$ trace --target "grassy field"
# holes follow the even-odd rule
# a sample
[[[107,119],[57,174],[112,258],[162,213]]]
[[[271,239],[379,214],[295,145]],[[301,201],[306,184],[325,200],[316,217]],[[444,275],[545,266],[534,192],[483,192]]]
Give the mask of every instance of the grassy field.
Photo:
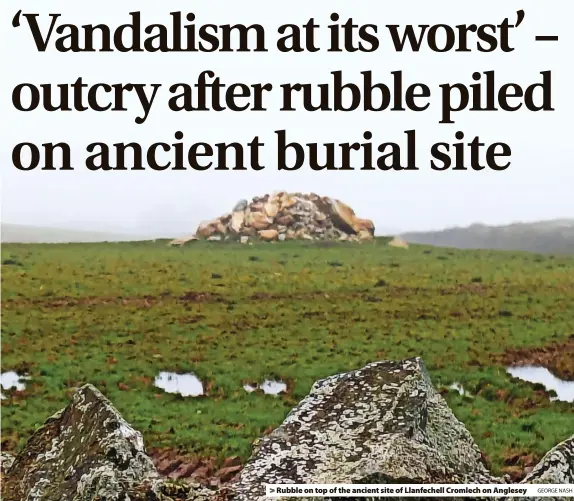
[[[574,258],[509,252],[463,251],[414,246],[407,250],[389,247],[383,238],[371,245],[292,243],[253,245],[198,243],[185,248],[168,248],[164,242],[2,246],[2,371],[15,370],[32,376],[24,392],[4,392],[10,397],[2,402],[2,449],[16,451],[39,424],[66,404],[75,387],[87,382],[96,385],[143,435],[149,447],[170,447],[205,456],[249,456],[251,441],[277,425],[318,379],[380,360],[423,356],[436,387],[441,389],[458,418],[465,423],[497,472],[529,462],[574,432],[574,405],[551,401],[541,389],[508,377],[499,356],[509,349],[549,346],[566,341],[574,332]],[[186,398],[163,392],[152,384],[159,371],[194,372],[209,390],[205,397]],[[286,394],[277,396],[245,392],[242,385],[267,379],[283,379],[289,386]],[[470,393],[464,397],[447,387],[457,381]],[[563,364],[573,363],[574,354],[562,350]]]

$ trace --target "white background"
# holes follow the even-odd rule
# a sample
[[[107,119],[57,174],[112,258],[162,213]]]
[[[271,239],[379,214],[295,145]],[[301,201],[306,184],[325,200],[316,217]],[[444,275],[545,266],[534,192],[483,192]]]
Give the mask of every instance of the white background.
[[[31,0],[24,2],[1,2],[2,77],[0,82],[1,116],[2,222],[66,227],[71,226],[169,235],[192,232],[200,221],[228,212],[239,199],[278,190],[311,192],[338,197],[354,207],[359,216],[372,218],[381,231],[427,229],[483,222],[492,224],[574,216],[573,63],[572,21],[574,6],[571,0],[462,2],[449,0],[380,2],[302,1],[279,2],[259,1],[101,1],[89,2]],[[329,71],[340,70],[351,80],[369,68],[381,82],[390,82],[390,71],[403,70],[406,82],[426,82],[434,93],[431,109],[423,113],[338,113],[280,112],[276,91],[267,98],[268,112],[174,113],[167,108],[167,87],[160,91],[148,120],[142,126],[133,123],[140,110],[136,99],[127,113],[80,113],[16,112],[11,103],[12,90],[18,83],[72,83],[81,75],[87,83],[195,83],[198,74],[209,68],[226,82],[264,83],[329,82]],[[119,25],[129,21],[128,12],[140,9],[144,23],[169,22],[169,11],[194,12],[197,24],[258,23],[265,25],[268,53],[217,53],[129,54],[37,52],[26,23],[16,30],[10,23],[18,9],[42,14],[42,26],[47,27],[47,13],[62,13],[61,22]],[[175,131],[184,131],[186,143],[234,141],[248,142],[256,134],[267,144],[261,161],[268,167],[261,172],[89,172],[83,165],[85,146],[92,142],[171,142]],[[290,140],[301,142],[361,142],[364,130],[373,131],[373,142],[402,141],[402,131],[415,128],[418,134],[419,172],[313,172],[303,166],[298,172],[278,172],[275,165],[274,130],[287,128]],[[540,71],[553,70],[553,112],[457,113],[455,125],[439,125],[439,83],[471,82],[473,71],[496,70],[498,84],[513,82],[526,86],[540,80]],[[394,52],[384,24],[498,24],[507,17],[514,22],[518,8],[526,12],[524,23],[511,34],[512,53],[434,53],[427,48],[416,54]],[[360,24],[378,23],[381,48],[375,53],[279,53],[274,48],[277,27],[285,23],[303,24],[313,17],[324,29],[333,11]],[[433,172],[428,166],[429,146],[438,141],[453,141],[456,130],[464,131],[468,140],[478,134],[485,143],[504,141],[513,147],[512,166],[504,172]],[[24,140],[39,143],[65,141],[73,147],[76,170],[72,172],[21,172],[11,165],[12,146]],[[535,42],[534,35],[559,35],[560,42]],[[317,41],[325,48],[325,29]]]

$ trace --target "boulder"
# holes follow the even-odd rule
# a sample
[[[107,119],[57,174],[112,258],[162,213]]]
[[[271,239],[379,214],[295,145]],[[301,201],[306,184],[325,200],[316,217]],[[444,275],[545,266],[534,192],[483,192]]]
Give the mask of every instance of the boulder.
[[[0,473],[4,474],[8,472],[14,462],[15,458],[15,457],[9,454],[4,452],[0,452]]]
[[[277,201],[272,200],[267,202],[264,206],[264,211],[269,218],[272,219],[276,217],[279,211],[279,205]]]
[[[319,211],[318,211],[314,213],[314,217],[317,222],[321,223],[327,220],[327,216],[323,213]]]
[[[372,241],[374,238],[372,234],[367,230],[360,230],[357,235],[357,238],[361,241]]]
[[[230,222],[232,217],[232,213],[226,213],[218,218],[218,221],[224,225],[226,225]]]
[[[278,235],[279,235],[278,231],[274,229],[270,229],[268,230],[262,230],[258,232],[259,237],[261,240],[269,242],[270,241],[274,241],[278,239]]]
[[[548,452],[530,474],[525,477],[521,483],[528,484],[574,484],[574,434],[570,438],[559,444]],[[549,498],[539,498],[543,500]]]
[[[491,476],[484,465],[480,451],[465,427],[453,414],[442,397],[434,389],[422,360],[415,358],[399,362],[389,361],[370,364],[359,370],[333,376],[315,383],[310,393],[287,417],[281,426],[259,441],[252,456],[231,488],[233,501],[264,501],[265,497],[265,485],[272,483],[475,483],[498,483],[502,481]]]
[[[249,226],[257,230],[263,230],[268,228],[272,224],[272,220],[267,217],[263,212],[248,212],[245,225]]]
[[[121,501],[220,501],[223,499],[217,496],[215,492],[197,483],[184,482],[178,482],[163,479],[159,480],[145,481],[139,485],[126,491],[125,496]],[[106,499],[96,501],[110,501]]]
[[[401,238],[399,237],[394,237],[389,243],[388,245],[393,247],[402,248],[408,249],[408,243]]]
[[[421,358],[372,363],[359,370],[333,376],[315,383],[310,393],[287,417],[281,426],[254,444],[252,457],[240,473],[241,463],[238,457],[228,458],[208,484],[219,487],[216,491],[188,480],[209,477],[208,466],[195,468],[199,463],[183,465],[182,461],[158,463],[158,471],[172,477],[186,477],[186,483],[159,476],[145,452],[141,435],[127,424],[105,397],[90,384],[78,390],[67,407],[50,418],[31,438],[15,459],[4,453],[0,455],[1,499],[11,501],[263,501],[266,483],[507,483],[488,474],[480,452],[463,424],[456,419],[442,398],[434,389]],[[521,483],[571,485],[574,481],[574,435],[551,450]],[[363,501],[374,498],[345,497],[346,501]],[[539,497],[540,501],[568,499],[560,497]]]
[[[280,205],[282,210],[288,209],[296,205],[297,201],[295,197],[287,193],[284,193],[282,197],[281,196]]]
[[[112,501],[122,499],[124,493],[147,478],[155,478],[157,474],[151,460],[145,452],[142,435],[128,424],[106,398],[93,386],[85,385],[76,392],[70,404],[63,410],[48,419],[43,426],[34,433],[17,457],[2,482],[2,500],[7,501],[91,501],[100,498]]]
[[[358,218],[350,207],[339,200],[330,198],[321,199],[318,203],[319,207],[332,221],[335,227],[348,234],[356,234],[363,230],[367,231],[372,235],[374,235],[375,228],[373,223],[370,220]]]
[[[248,207],[249,203],[247,200],[243,199],[236,203],[236,204],[233,209],[233,212],[242,212]]]
[[[168,245],[171,246],[183,246],[191,242],[197,241],[199,240],[195,235],[193,236],[184,237],[180,239],[175,239],[169,242]]]
[[[245,220],[245,213],[242,211],[236,211],[238,212],[233,212],[231,219],[230,227],[231,231],[235,233],[239,233],[244,224]]]
[[[250,211],[253,212],[262,212],[264,209],[264,205],[262,202],[258,202],[256,203],[252,203],[249,207]]]
[[[200,224],[196,232],[196,237],[201,237],[206,239],[213,236],[225,234],[227,231],[226,226],[218,219],[210,221],[205,221]]]
[[[354,225],[354,229],[358,232],[364,231],[368,232],[372,235],[374,235],[375,228],[374,224],[371,220],[358,218],[355,218]]]

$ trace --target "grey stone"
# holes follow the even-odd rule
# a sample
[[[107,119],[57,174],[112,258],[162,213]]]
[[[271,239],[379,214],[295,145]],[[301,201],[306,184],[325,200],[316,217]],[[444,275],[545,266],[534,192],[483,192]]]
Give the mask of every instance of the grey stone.
[[[173,501],[177,500],[194,501],[216,501],[222,499],[216,497],[216,491],[211,490],[199,484],[175,482],[167,479],[154,479],[144,481],[139,485],[126,491],[125,501]]]
[[[2,500],[7,501],[92,501],[99,497],[111,501],[121,499],[126,490],[148,478],[156,477],[156,472],[152,462],[145,452],[142,435],[128,424],[106,398],[93,386],[85,385],[75,393],[71,402],[66,408],[49,418],[41,428],[36,431],[16,458],[11,468],[2,480]]]
[[[549,451],[532,471],[524,479],[521,483],[526,484],[574,484],[574,434],[572,436]],[[564,500],[573,498],[559,497],[537,497],[527,499],[537,500]]]
[[[234,207],[233,210],[233,212],[238,212],[243,211],[248,207],[249,203],[247,200],[243,199],[239,201],[238,201]]]
[[[0,456],[0,473],[4,474],[8,472],[14,462],[15,458],[15,457],[7,453],[1,451]]]
[[[359,370],[330,377],[315,383],[310,393],[287,417],[281,426],[259,442],[251,458],[232,487],[234,501],[253,501],[265,499],[265,484],[280,483],[489,483],[502,481],[491,476],[484,465],[480,451],[465,427],[453,414],[442,397],[434,389],[420,357],[399,362],[389,361],[373,363]]]

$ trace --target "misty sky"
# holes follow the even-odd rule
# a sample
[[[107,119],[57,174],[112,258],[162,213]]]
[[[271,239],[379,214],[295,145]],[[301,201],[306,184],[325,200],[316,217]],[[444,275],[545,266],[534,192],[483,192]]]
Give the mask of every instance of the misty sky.
[[[361,217],[370,217],[381,231],[434,229],[477,222],[493,224],[544,219],[574,217],[573,64],[574,41],[570,24],[574,11],[572,0],[537,1],[484,1],[477,4],[452,0],[389,2],[294,1],[281,5],[277,2],[172,2],[112,1],[86,2],[31,0],[25,3],[3,2],[0,8],[3,76],[0,82],[3,131],[1,135],[2,222],[22,224],[175,235],[193,232],[199,222],[229,212],[237,200],[279,190],[311,192],[336,197],[351,205]],[[201,70],[212,70],[226,83],[306,83],[330,82],[329,71],[342,70],[348,81],[357,81],[361,71],[372,70],[376,81],[391,83],[390,71],[403,70],[405,83],[427,83],[433,92],[431,107],[425,112],[336,113],[280,112],[275,90],[266,100],[268,112],[173,113],[166,107],[171,83],[195,83]],[[47,28],[47,13],[62,13],[62,22],[120,25],[128,21],[130,10],[141,10],[144,21],[160,23],[169,20],[169,11],[195,12],[197,23],[259,23],[266,26],[268,53],[261,54],[105,54],[37,53],[26,24],[15,30],[9,23],[21,4],[26,11],[42,14],[41,26]],[[92,142],[171,142],[177,130],[184,132],[184,143],[237,141],[247,143],[257,134],[266,145],[261,160],[267,169],[259,172],[172,172],[90,172],[84,168],[85,146]],[[404,144],[403,130],[417,129],[419,172],[313,172],[304,166],[297,172],[277,172],[275,162],[275,134],[277,129],[286,129],[291,142],[363,142],[362,133],[370,129],[375,144],[392,141]],[[81,75],[87,83],[163,83],[146,123],[139,125],[133,121],[142,111],[136,98],[128,99],[128,112],[21,113],[12,108],[12,89],[20,83],[72,83]],[[455,114],[455,125],[440,125],[440,83],[471,82],[472,72],[496,70],[496,86],[515,82],[525,87],[541,80],[540,71],[553,70],[553,113],[462,112]],[[513,53],[462,53],[436,54],[426,49],[417,54],[393,52],[384,24],[499,23],[507,16],[514,22],[517,8],[526,10],[524,24],[512,33]],[[283,23],[303,24],[312,16],[323,28],[334,11],[343,19],[353,16],[357,23],[378,23],[382,48],[373,53],[337,54],[324,52],[283,55],[273,50],[276,28]],[[437,172],[430,170],[428,150],[435,141],[453,142],[457,130],[463,130],[469,140],[478,134],[484,143],[507,142],[513,149],[511,167],[503,172]],[[13,145],[27,141],[38,143],[66,141],[73,147],[74,172],[20,172],[11,163]],[[559,35],[560,42],[534,42],[535,35]],[[325,31],[320,30],[319,43],[325,45]]]

